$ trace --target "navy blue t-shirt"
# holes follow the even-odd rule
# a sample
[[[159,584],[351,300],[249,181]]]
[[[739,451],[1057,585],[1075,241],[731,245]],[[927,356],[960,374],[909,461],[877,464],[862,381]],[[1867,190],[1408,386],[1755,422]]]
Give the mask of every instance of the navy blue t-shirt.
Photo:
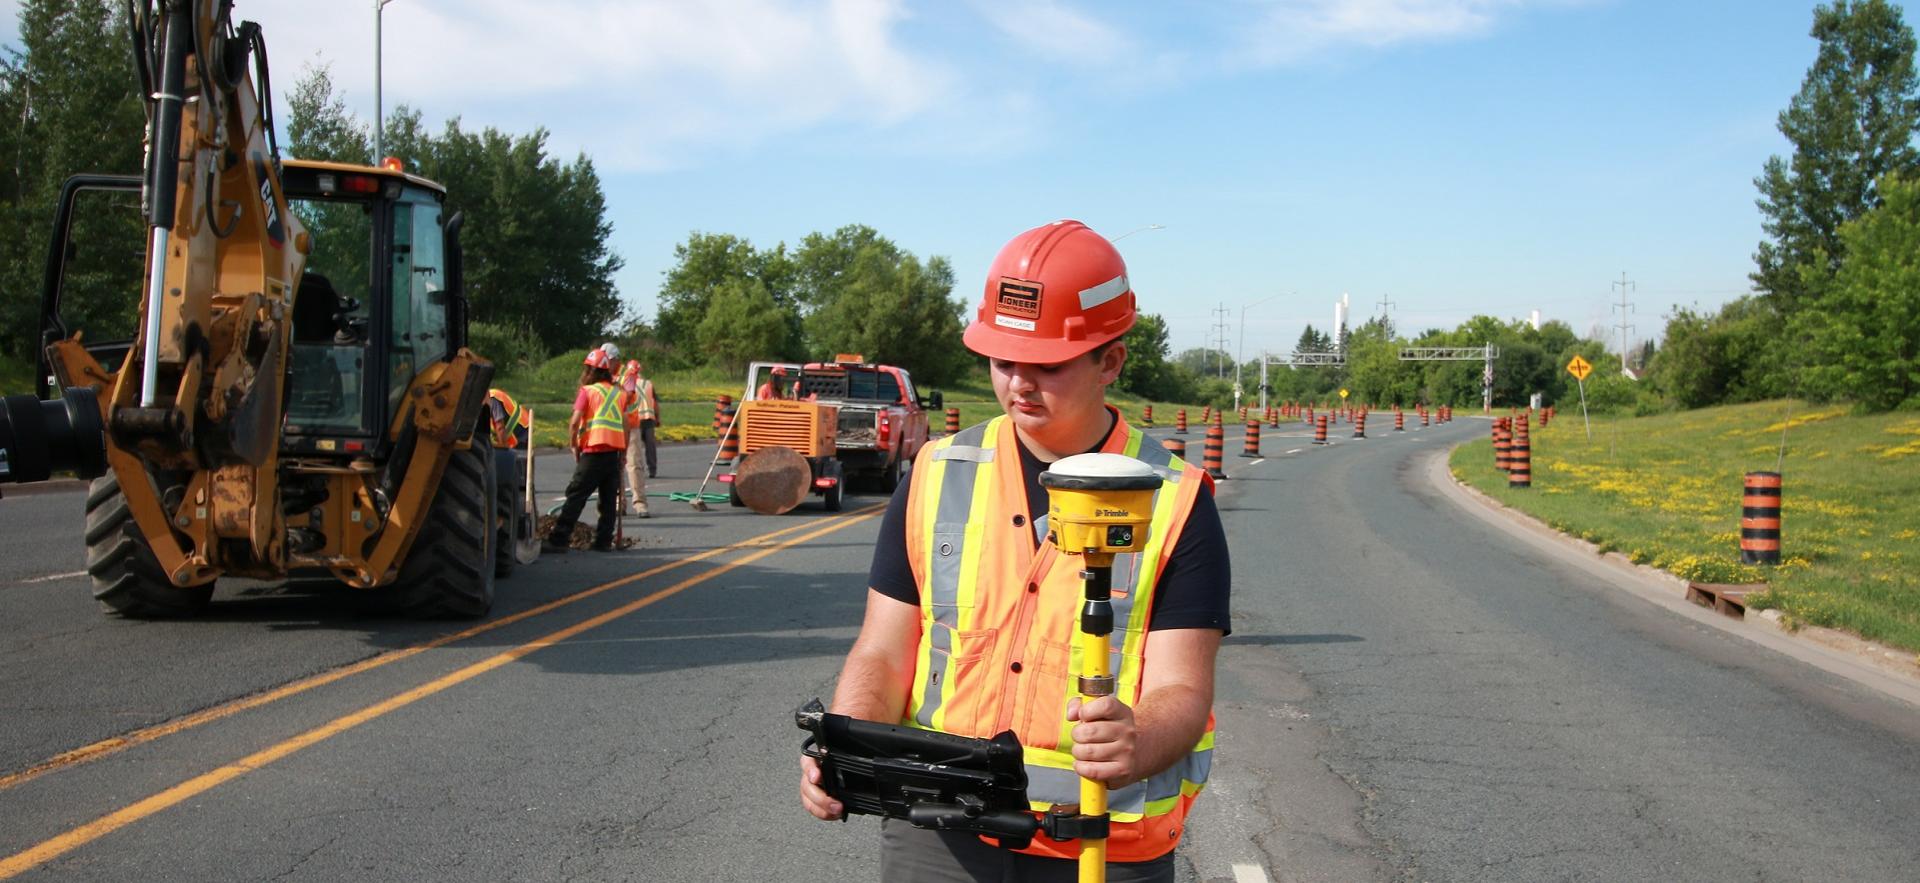
[[[1149,631],[1183,628],[1212,628],[1230,635],[1230,562],[1225,534],[1212,493],[1199,494],[1173,552],[1156,585]],[[906,528],[910,474],[903,477],[884,514],[870,570],[869,585],[882,594],[909,604],[919,605],[919,589],[907,556]],[[1037,478],[1046,466],[1021,443],[1018,450],[1026,489],[1028,523],[1048,512],[1048,495]]]

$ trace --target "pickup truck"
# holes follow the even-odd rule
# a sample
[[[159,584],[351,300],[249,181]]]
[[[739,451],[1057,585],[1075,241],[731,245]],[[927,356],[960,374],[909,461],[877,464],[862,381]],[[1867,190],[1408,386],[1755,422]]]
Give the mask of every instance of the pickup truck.
[[[760,399],[762,392],[775,391],[778,397],[814,401],[837,408],[836,455],[846,475],[871,478],[880,490],[891,493],[910,469],[914,457],[929,438],[928,410],[940,408],[939,393],[921,396],[906,370],[895,366],[866,363],[859,355],[841,354],[832,361],[802,364],[755,361],[750,369],[746,400]],[[771,374],[775,367],[782,369],[781,376]]]

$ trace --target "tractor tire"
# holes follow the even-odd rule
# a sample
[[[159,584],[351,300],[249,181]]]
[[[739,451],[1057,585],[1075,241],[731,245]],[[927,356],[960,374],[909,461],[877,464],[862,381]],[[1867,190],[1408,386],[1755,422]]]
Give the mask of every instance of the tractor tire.
[[[176,587],[163,571],[136,522],[115,473],[111,471],[91,482],[86,504],[87,571],[92,580],[94,597],[109,611],[128,618],[151,619],[195,616],[205,611],[215,587],[213,582],[193,587]]]
[[[498,495],[498,480],[489,440],[483,431],[476,432],[470,449],[452,451],[423,523],[404,561],[400,564],[398,579],[390,591],[396,612],[419,619],[478,618],[488,614],[493,600],[497,563],[495,554]]]

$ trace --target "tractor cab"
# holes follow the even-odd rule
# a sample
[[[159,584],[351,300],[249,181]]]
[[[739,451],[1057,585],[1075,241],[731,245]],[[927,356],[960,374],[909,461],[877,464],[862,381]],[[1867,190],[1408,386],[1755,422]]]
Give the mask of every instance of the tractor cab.
[[[457,217],[446,210],[444,187],[401,170],[397,162],[381,168],[289,159],[282,166],[282,182],[290,207],[304,225],[313,244],[295,291],[282,452],[316,456],[364,454],[387,444],[387,431],[402,412],[407,385],[420,371],[464,346],[466,318],[460,293]],[[81,331],[83,346],[107,372],[121,370],[136,335],[145,249],[138,176],[84,175],[68,180],[60,198],[43,291],[40,325],[42,347]],[[82,378],[52,378],[42,351],[38,378],[43,399],[55,385],[84,385]]]

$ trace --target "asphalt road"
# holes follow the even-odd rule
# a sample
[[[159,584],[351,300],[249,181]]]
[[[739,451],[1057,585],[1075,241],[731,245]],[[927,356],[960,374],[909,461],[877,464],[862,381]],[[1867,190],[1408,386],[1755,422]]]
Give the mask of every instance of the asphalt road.
[[[343,589],[223,584],[208,618],[191,622],[130,623],[101,615],[88,596],[78,539],[82,498],[71,491],[0,499],[0,719],[0,879],[611,880],[874,879],[874,821],[818,824],[796,806],[793,707],[826,695],[858,625],[879,496],[853,497],[839,516],[808,506],[780,518],[655,500],[653,519],[626,521],[635,550],[546,557],[501,583],[495,614],[483,623],[419,623],[365,616]],[[1486,427],[1465,421],[1398,434],[1380,420],[1371,438],[1312,448],[1296,426],[1264,440],[1265,461],[1230,456],[1219,498],[1235,557],[1235,631],[1222,650],[1215,773],[1181,853],[1183,880],[1909,880],[1920,863],[1920,710],[1650,604],[1469,516],[1432,486],[1425,459]],[[693,489],[711,449],[668,445],[655,491]],[[557,494],[571,464],[557,455],[540,460],[542,496]]]

